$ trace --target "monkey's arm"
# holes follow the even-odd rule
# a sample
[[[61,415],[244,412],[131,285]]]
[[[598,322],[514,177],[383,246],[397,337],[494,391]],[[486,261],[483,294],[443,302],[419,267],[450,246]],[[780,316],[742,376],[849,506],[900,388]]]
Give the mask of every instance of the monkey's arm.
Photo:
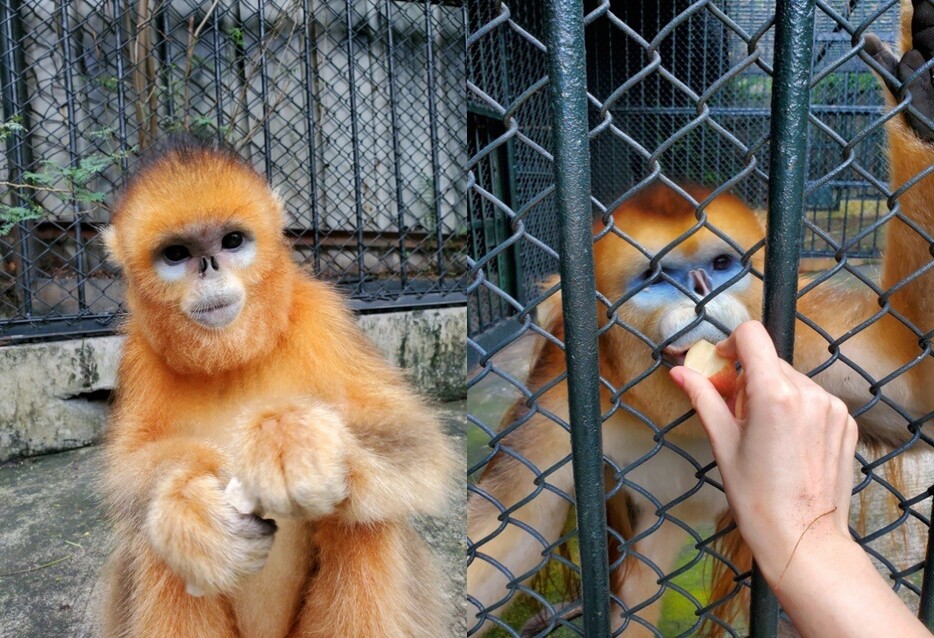
[[[256,512],[316,519],[334,514],[353,522],[373,522],[402,519],[414,513],[440,512],[452,475],[455,457],[436,417],[404,385],[385,380],[396,375],[388,366],[371,367],[357,357],[355,363],[370,373],[348,383],[346,404],[340,407],[309,398],[296,398],[264,407],[243,418],[234,447],[239,457],[235,474],[242,484],[245,505]]]
[[[845,400],[852,410],[859,410],[860,431],[891,444],[906,438],[906,418],[918,418],[934,409],[934,360],[924,352],[934,328],[934,269],[930,269],[933,249],[924,235],[934,238],[934,175],[926,175],[898,196],[896,214],[888,224],[879,297],[858,283],[835,287],[819,286],[802,298],[798,309],[829,334],[831,341],[846,336],[839,349],[841,356],[855,363],[856,367],[840,359],[815,377],[816,381]],[[934,56],[934,7],[929,0],[902,1],[902,59],[897,58],[873,35],[866,36],[865,50],[891,77],[880,76],[889,105],[900,109],[886,121],[892,192],[896,192],[934,165],[934,133],[924,120],[934,119],[934,80],[930,69],[911,79],[917,70]],[[799,322],[797,331],[795,365],[803,370],[813,370],[829,359],[827,339]],[[853,331],[855,324],[882,314],[870,326]],[[903,105],[908,98],[917,113]],[[889,379],[892,372],[904,368],[902,373]],[[868,373],[871,379],[864,378],[859,368]]]
[[[454,450],[435,413],[401,383],[373,383],[371,378],[369,387],[364,387],[350,397],[352,409],[349,425],[353,433],[354,445],[348,450],[349,480],[349,496],[340,509],[342,517],[358,522],[365,522],[403,517],[415,513],[437,514],[441,512],[452,484],[456,463]],[[385,366],[388,374],[395,377],[395,371]]]
[[[271,403],[243,415],[234,449],[239,457],[234,474],[242,481],[247,503],[255,499],[257,511],[313,519],[335,514],[354,523],[403,519],[411,514],[439,512],[451,485],[456,457],[436,415],[410,388],[400,372],[386,363],[364,336],[338,296],[321,283],[305,281],[298,297],[293,339],[285,348],[294,357],[275,364],[278,370],[291,370],[299,378],[299,396],[270,399]]]
[[[219,449],[191,437],[171,425],[171,415],[167,410],[168,402],[157,399],[165,396],[154,369],[142,365],[130,355],[121,366],[121,384],[106,446],[104,483],[118,535],[126,541],[138,538],[185,583],[191,594],[232,591],[244,576],[261,568],[271,547],[275,525],[250,514],[242,514],[233,507],[225,493],[227,478],[223,470],[228,460]],[[126,348],[134,350],[131,340]]]

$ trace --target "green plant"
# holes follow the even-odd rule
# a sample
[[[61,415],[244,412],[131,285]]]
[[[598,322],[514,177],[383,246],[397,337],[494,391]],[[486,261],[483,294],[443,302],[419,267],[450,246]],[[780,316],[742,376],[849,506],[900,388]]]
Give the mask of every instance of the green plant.
[[[114,148],[106,152],[99,152],[80,159],[76,165],[62,166],[50,161],[42,161],[38,171],[27,171],[22,174],[22,183],[0,182],[2,186],[20,191],[18,206],[0,202],[0,235],[8,234],[17,223],[40,218],[46,214],[44,209],[36,203],[23,201],[22,191],[34,193],[54,193],[73,199],[91,209],[102,206],[106,199],[109,190],[97,190],[92,185],[92,180],[133,152],[135,148],[124,150]],[[17,132],[26,131],[19,123],[11,120],[0,125],[0,141]],[[91,137],[98,140],[113,140],[115,131],[109,127],[90,132]]]

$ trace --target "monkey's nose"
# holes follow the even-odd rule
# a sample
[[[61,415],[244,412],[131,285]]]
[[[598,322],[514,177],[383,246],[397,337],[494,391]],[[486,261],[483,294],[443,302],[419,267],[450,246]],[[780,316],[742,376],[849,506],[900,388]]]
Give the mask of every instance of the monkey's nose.
[[[712,287],[712,282],[705,269],[697,269],[689,271],[689,281],[690,285],[696,294],[702,298],[710,294]]]
[[[219,264],[215,256],[211,255],[213,256],[207,257],[201,257],[200,259],[199,272],[201,275],[205,275],[208,269],[209,265],[215,271],[219,271]]]

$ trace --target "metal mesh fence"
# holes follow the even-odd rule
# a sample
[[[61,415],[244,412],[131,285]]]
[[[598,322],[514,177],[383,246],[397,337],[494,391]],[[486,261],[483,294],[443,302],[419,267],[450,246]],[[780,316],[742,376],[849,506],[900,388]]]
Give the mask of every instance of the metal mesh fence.
[[[710,515],[720,511],[708,491],[719,483],[707,450],[681,437],[692,414],[671,415],[640,398],[655,376],[665,373],[665,349],[700,323],[718,321],[708,299],[697,305],[697,321],[674,336],[657,337],[633,319],[634,295],[666,275],[651,262],[645,282],[631,292],[607,295],[598,277],[596,298],[602,359],[606,340],[615,334],[632,349],[617,355],[648,363],[620,379],[606,363],[600,366],[607,503],[581,503],[571,472],[570,436],[575,415],[567,408],[564,323],[552,321],[560,286],[552,274],[582,255],[560,255],[556,172],[577,170],[556,154],[548,47],[569,47],[546,36],[547,4],[527,2],[468,2],[468,209],[471,227],[468,350],[472,365],[468,381],[470,504],[469,510],[468,635],[583,635],[590,618],[577,618],[593,555],[580,557],[579,539],[595,531],[577,528],[572,506],[608,509],[608,529],[595,532],[609,541],[612,635],[688,636],[707,631],[746,635],[748,614],[733,615],[724,602],[749,610],[750,568],[723,551],[723,536]],[[927,251],[932,237],[901,210],[901,196],[932,170],[928,168],[901,188],[889,186],[883,94],[871,72],[880,70],[864,51],[864,34],[874,33],[893,46],[900,32],[898,1],[822,0],[815,4],[808,129],[797,156],[805,164],[804,215],[798,246],[805,257],[827,257],[830,267],[800,282],[797,333],[818,333],[819,350],[801,363],[818,380],[836,365],[868,389],[848,403],[868,442],[859,451],[851,531],[906,602],[923,613],[924,548],[930,523],[930,438],[919,429],[930,417],[894,388],[930,355],[928,322],[907,316],[890,302],[931,268],[929,257],[885,287],[880,283],[877,262],[888,229],[908,225]],[[785,114],[773,112],[776,7],[772,2],[640,2],[584,0],[583,5],[591,186],[595,247],[615,241],[651,258],[659,248],[640,245],[610,215],[617,208],[639,200],[651,185],[665,184],[697,211],[698,225],[730,243],[729,233],[707,220],[705,210],[719,192],[731,192],[757,210],[765,210],[770,181],[790,167],[770,167],[770,121]],[[910,359],[871,369],[851,355],[868,336],[889,333],[916,340]],[[762,280],[762,241],[750,247],[733,244],[742,267],[719,291],[747,277]],[[820,326],[814,297],[834,285],[841,320]],[[621,425],[641,433],[636,452],[622,453],[609,433]],[[712,588],[710,572],[728,573],[731,586],[724,591]],[[881,410],[899,434],[878,435]],[[851,295],[869,298],[871,309],[847,305]],[[707,518],[681,514],[693,506],[707,512]],[[709,190],[680,189],[685,182],[704,184]],[[698,230],[676,237],[665,254]],[[887,320],[900,327],[873,333]]]
[[[107,221],[111,194],[121,186],[138,153],[166,131],[193,130],[225,138],[270,179],[285,201],[297,260],[346,289],[355,305],[363,309],[463,302],[467,232],[463,169],[466,159],[464,80],[464,8],[456,3],[391,0],[343,0],[205,4],[185,1],[57,3],[43,0],[0,1],[0,136],[7,150],[0,160],[0,338],[110,332],[120,311],[122,283],[104,261],[98,231]]]

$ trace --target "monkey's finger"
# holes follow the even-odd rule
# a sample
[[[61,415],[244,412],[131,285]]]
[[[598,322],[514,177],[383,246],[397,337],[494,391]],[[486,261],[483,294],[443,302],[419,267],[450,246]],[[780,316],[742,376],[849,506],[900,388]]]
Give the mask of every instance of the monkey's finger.
[[[864,51],[884,69],[888,74],[888,76],[880,75],[889,91],[894,95],[897,95],[900,87],[894,80],[897,75],[897,71],[899,60],[881,40],[879,37],[871,33],[865,36],[864,41]]]
[[[225,490],[225,495],[229,503],[241,514],[255,514],[258,508],[258,500],[247,492],[238,478],[232,477]]]
[[[913,49],[904,55],[898,66],[898,77],[903,83],[903,90],[911,95],[912,106],[928,120],[934,116],[934,85],[932,81],[931,69],[923,70],[918,77],[912,78],[915,74],[925,63],[925,59],[918,50]],[[905,114],[910,125],[918,136],[927,141],[934,141],[934,132],[930,124],[910,111],[906,111]]]
[[[194,597],[201,597],[205,595],[205,591],[203,589],[196,585],[189,583],[186,586],[186,593]]]
[[[930,59],[934,53],[934,2],[931,0],[913,0],[913,11],[911,24],[912,44],[911,42],[912,49],[917,49],[923,55],[924,59]]]
[[[670,370],[670,375],[675,382],[688,396],[710,440],[717,461],[732,458],[739,441],[740,427],[731,410],[709,380],[702,375],[683,366],[676,366]]]

